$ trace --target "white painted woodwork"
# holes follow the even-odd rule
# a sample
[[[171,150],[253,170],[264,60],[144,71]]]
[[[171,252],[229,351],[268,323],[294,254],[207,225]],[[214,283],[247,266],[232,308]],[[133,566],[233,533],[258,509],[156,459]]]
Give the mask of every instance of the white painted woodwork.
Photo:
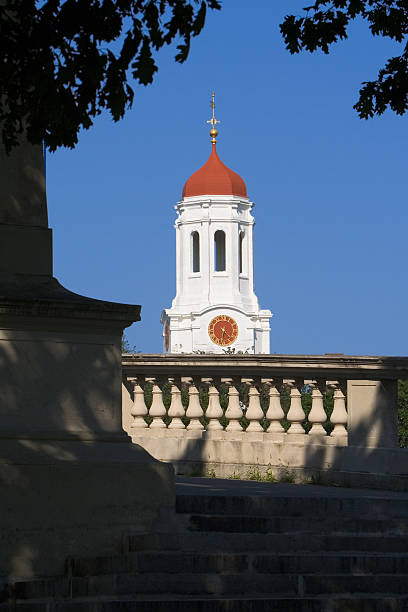
[[[168,353],[189,353],[201,351],[207,353],[223,353],[223,348],[212,342],[208,334],[208,326],[212,318],[220,314],[230,315],[237,322],[239,330],[237,340],[230,346],[237,351],[269,354],[270,310],[261,310],[254,290],[253,255],[253,237],[254,219],[251,213],[254,204],[247,198],[230,195],[207,195],[183,198],[175,207],[178,215],[175,223],[176,235],[176,293],[171,308],[162,312],[162,324],[169,323],[170,337]],[[216,254],[216,237],[219,254],[218,260]]]

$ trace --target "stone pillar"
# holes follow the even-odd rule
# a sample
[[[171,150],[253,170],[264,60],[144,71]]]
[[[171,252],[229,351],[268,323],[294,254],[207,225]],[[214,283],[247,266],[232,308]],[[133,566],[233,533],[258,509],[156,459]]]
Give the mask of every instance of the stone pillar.
[[[3,151],[0,156],[0,499],[8,501],[0,505],[0,577],[26,577],[62,574],[67,556],[91,556],[115,554],[120,551],[122,535],[129,531],[151,531],[159,515],[174,506],[173,467],[158,462],[138,446],[131,443],[121,424],[121,338],[124,328],[140,318],[140,307],[91,299],[67,291],[52,275],[52,254],[51,231],[48,227],[42,152],[40,147],[24,144],[7,157]]]
[[[380,447],[385,447],[389,448],[398,446],[397,417],[397,407],[398,393],[396,380],[373,381],[369,380],[348,380],[347,387],[348,438],[349,446]]]
[[[52,233],[48,227],[45,182],[43,167],[43,155],[41,147],[34,147],[27,144],[14,149],[9,156],[0,146],[0,275],[21,274],[52,276]]]

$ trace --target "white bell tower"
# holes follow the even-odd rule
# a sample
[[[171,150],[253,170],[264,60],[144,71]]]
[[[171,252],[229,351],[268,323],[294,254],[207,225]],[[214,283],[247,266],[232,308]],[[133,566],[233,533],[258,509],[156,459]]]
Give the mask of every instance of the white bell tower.
[[[254,290],[253,265],[253,234],[254,220],[251,213],[254,205],[248,198],[245,184],[241,177],[223,164],[216,151],[217,124],[213,94],[211,103],[213,111],[211,132],[212,151],[206,164],[190,177],[184,187],[181,201],[175,206],[178,216],[176,220],[176,265],[177,291],[171,308],[162,312],[164,352],[177,353],[203,352],[208,353],[223,353],[229,348],[250,353],[269,353],[270,310],[260,310]]]

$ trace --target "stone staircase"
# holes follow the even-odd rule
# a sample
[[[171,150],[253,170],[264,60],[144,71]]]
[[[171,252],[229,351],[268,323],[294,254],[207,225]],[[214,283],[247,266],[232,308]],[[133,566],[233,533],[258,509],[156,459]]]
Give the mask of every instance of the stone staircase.
[[[403,498],[334,495],[318,497],[312,487],[300,496],[275,496],[278,485],[270,484],[273,495],[177,495],[176,520],[173,532],[158,534],[130,534],[124,537],[122,554],[118,556],[69,560],[65,577],[15,583],[4,596],[0,611],[33,612],[246,612],[298,611],[305,612],[392,612],[408,611],[408,501]]]

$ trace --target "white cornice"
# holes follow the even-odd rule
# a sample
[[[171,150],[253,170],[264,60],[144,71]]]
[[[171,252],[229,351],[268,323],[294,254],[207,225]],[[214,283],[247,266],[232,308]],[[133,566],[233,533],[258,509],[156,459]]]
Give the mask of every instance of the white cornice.
[[[178,208],[180,206],[188,206],[207,203],[207,205],[220,203],[225,204],[241,204],[245,206],[254,206],[254,203],[249,200],[249,198],[244,198],[240,196],[228,195],[212,195],[205,195],[185,197],[176,204],[175,208]]]

